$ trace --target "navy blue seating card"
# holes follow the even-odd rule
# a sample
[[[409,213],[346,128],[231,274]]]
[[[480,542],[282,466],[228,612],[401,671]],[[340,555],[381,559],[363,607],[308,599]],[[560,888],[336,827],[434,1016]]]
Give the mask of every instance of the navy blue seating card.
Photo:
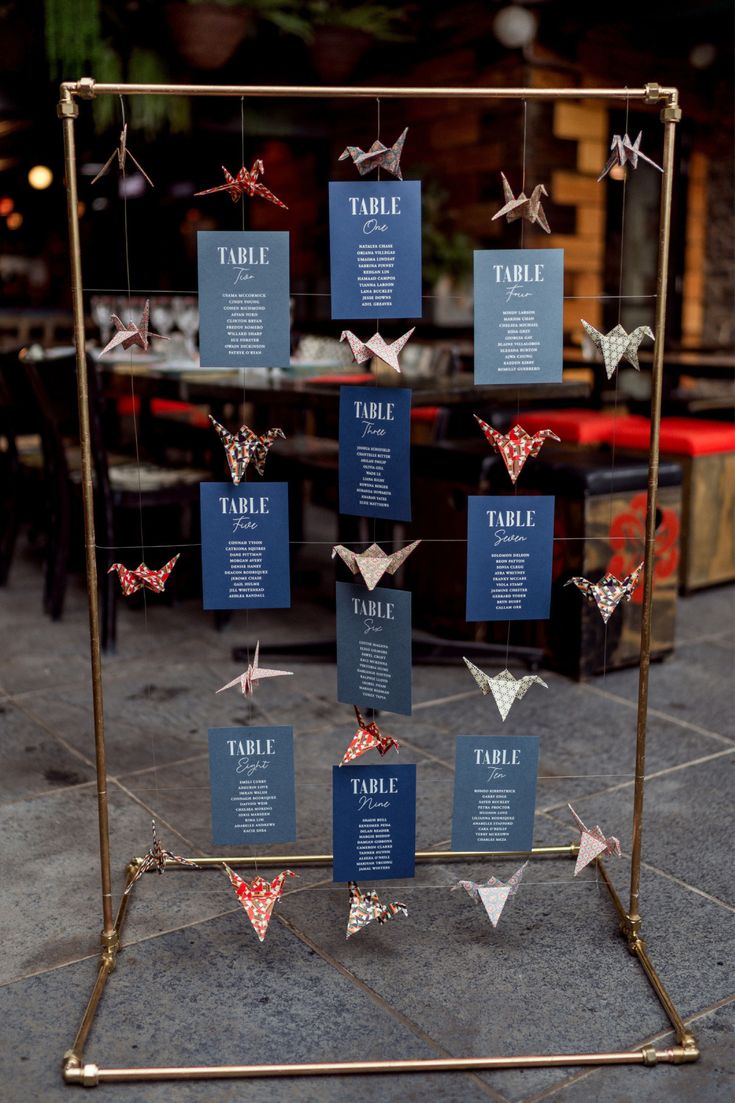
[[[333,766],[333,880],[339,882],[413,877],[415,868],[416,772],[416,765]]]
[[[535,736],[516,737],[463,735],[456,738],[454,803],[452,826],[452,849],[456,851],[528,851],[532,849],[539,751],[539,738]]]
[[[410,427],[411,391],[405,388],[343,386],[340,391],[339,448],[339,511],[344,514],[407,521],[411,519],[410,481]]]
[[[336,582],[337,626],[337,652],[338,700],[343,703],[410,715],[412,710],[411,675],[411,595],[409,591],[378,587],[369,592],[364,585]]]
[[[296,836],[293,736],[291,727],[234,727],[209,729],[209,752],[212,828],[212,837],[215,845],[252,845],[293,841]]]
[[[466,620],[474,621],[545,619],[549,618],[554,517],[554,496],[502,496],[469,496],[468,505]]]

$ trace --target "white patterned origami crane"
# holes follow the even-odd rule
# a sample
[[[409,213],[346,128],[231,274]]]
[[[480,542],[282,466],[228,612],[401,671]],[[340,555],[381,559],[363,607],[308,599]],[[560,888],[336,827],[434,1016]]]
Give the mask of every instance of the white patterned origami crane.
[[[392,575],[396,572],[421,541],[417,540],[398,551],[388,554],[374,542],[362,553],[354,552],[343,545],[336,545],[332,551],[332,558],[338,555],[346,564],[354,575],[360,573],[366,583],[368,590],[373,590],[385,573]]]
[[[477,882],[465,880],[461,880],[451,887],[450,892],[462,887],[473,899],[480,899],[494,928],[496,928],[508,898],[516,893],[523,877],[528,862],[526,862],[505,882],[492,876],[485,882]]]
[[[146,300],[141,320],[137,324],[131,321],[126,324],[115,314],[111,314],[111,319],[114,324],[116,331],[112,338],[99,354],[100,358],[117,346],[121,346],[125,351],[135,345],[147,351],[149,347],[151,337],[169,341],[169,337],[149,331],[149,300]]]
[[[286,439],[283,431],[279,428],[272,428],[260,437],[246,425],[242,425],[237,432],[231,433],[210,414],[209,418],[223,445],[234,485],[238,485],[245,477],[249,463],[253,463],[259,475],[263,476],[268,452],[277,439]]]
[[[607,378],[611,379],[617,367],[622,359],[626,361],[639,371],[638,350],[645,336],[655,341],[654,332],[647,326],[638,326],[629,334],[619,323],[606,334],[601,333],[582,318],[581,323],[594,345],[602,352]]]
[[[366,152],[359,147],[348,146],[339,157],[340,162],[350,157],[361,176],[375,169],[383,168],[400,180],[403,179],[400,167],[400,160],[408,129],[406,127],[392,147],[387,147],[377,139]]]
[[[155,593],[162,593],[166,583],[180,555],[178,552],[174,557],[158,570],[150,570],[143,562],[135,569],[127,568],[123,563],[115,563],[110,566],[107,573],[117,572],[123,594],[128,596],[145,587]]]
[[[610,146],[611,154],[598,179],[599,183],[615,165],[623,166],[629,162],[633,169],[637,169],[639,157],[660,172],[664,170],[640,150],[640,145],[642,137],[642,131],[640,131],[634,143],[627,133],[622,137],[618,133],[614,135]]]
[[[537,675],[529,675],[516,679],[509,670],[505,669],[495,676],[489,676],[463,656],[466,665],[484,695],[491,692],[504,722],[514,702],[523,698],[532,684],[538,684],[548,689],[548,685]]]
[[[346,937],[348,939],[373,921],[384,924],[399,914],[408,916],[408,909],[406,905],[398,901],[392,901],[382,905],[375,891],[363,893],[355,882],[348,882],[350,906]]]
[[[576,576],[569,579],[563,586],[574,584],[585,596],[589,601],[596,604],[605,624],[609,620],[620,602],[624,600],[630,602],[637,586],[645,563],[641,562],[635,570],[621,580],[609,572],[597,582],[591,582],[584,577]]]
[[[252,696],[257,681],[262,679],[283,676],[293,676],[293,672],[260,668],[258,664],[259,654],[259,639],[256,644],[253,661],[244,672],[215,692],[220,693],[237,685],[241,686],[241,691],[244,696]]]
[[[508,223],[523,218],[532,224],[538,223],[545,232],[550,233],[550,228],[541,203],[541,195],[548,197],[548,193],[544,185],[540,184],[535,187],[528,198],[522,190],[516,198],[505,176],[501,171],[505,204],[492,218],[492,221],[505,216]]]
[[[119,144],[92,181],[91,184],[95,184],[100,178],[106,174],[117,157],[119,172],[124,173],[126,160],[128,156],[151,187],[155,186],[148,175],[134,156],[127,145],[127,122],[123,127],[120,136]]]
[[[393,745],[398,752],[399,742],[392,737],[383,735],[375,720],[367,724],[356,705],[355,712],[358,726],[358,730],[353,737],[339,764],[341,766],[345,765],[372,749],[376,747],[382,758]]]
[[[530,436],[519,424],[514,425],[507,435],[503,435],[488,424],[477,415],[473,415],[489,442],[500,454],[505,464],[512,482],[515,484],[527,459],[538,456],[541,448],[547,438],[560,442],[560,438],[551,429],[543,429]]]
[[[570,804],[567,805],[575,820],[581,836],[580,841],[580,847],[574,872],[575,877],[587,865],[603,854],[617,857],[621,857],[621,847],[619,839],[614,836],[606,837],[599,825],[592,829],[588,829],[578,816]]]
[[[138,865],[123,894],[128,895],[136,881],[144,874],[154,869],[159,875],[163,874],[167,863],[186,865],[195,868],[200,868],[195,862],[181,857],[162,847],[158,838],[155,820],[151,820],[153,840],[152,845]]]
[[[239,877],[227,864],[223,863],[224,870],[261,943],[265,938],[275,905],[283,893],[285,878],[297,876],[290,870],[285,870],[276,876],[273,881],[269,882],[258,875],[248,882]]]
[[[366,341],[361,341],[353,332],[348,330],[342,331],[340,341],[348,340],[355,361],[359,364],[376,357],[399,373],[401,372],[398,356],[416,329],[413,326],[408,332],[389,344],[384,339],[378,331]]]
[[[287,206],[259,181],[259,177],[264,175],[264,162],[260,159],[256,159],[249,171],[243,166],[234,178],[224,165],[222,168],[225,179],[225,184],[194,193],[195,196],[202,196],[225,191],[229,194],[233,202],[238,202],[240,198],[246,195],[250,197],[259,196],[279,207],[288,210]]]

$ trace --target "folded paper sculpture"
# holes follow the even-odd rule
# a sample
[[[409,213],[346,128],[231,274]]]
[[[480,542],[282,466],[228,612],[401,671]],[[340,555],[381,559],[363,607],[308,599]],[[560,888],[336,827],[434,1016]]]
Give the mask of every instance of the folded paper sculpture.
[[[638,326],[629,335],[622,325],[618,324],[606,334],[601,333],[582,318],[581,324],[596,347],[602,352],[607,378],[611,379],[619,363],[624,359],[640,372],[640,365],[638,359],[638,350],[640,345],[645,337],[655,340],[654,332],[647,326]]]
[[[368,341],[362,341],[352,332],[348,330],[342,331],[340,341],[348,340],[355,362],[361,364],[375,356],[397,372],[401,372],[398,356],[416,329],[413,326],[408,332],[388,345],[378,331]]]
[[[504,722],[514,702],[523,698],[532,684],[538,684],[548,689],[548,685],[537,675],[526,675],[517,680],[507,668],[492,677],[488,675],[472,663],[467,658],[463,657],[466,665],[484,695],[491,693]]]
[[[265,938],[275,905],[283,893],[285,879],[296,875],[290,870],[283,870],[271,883],[258,875],[249,882],[239,877],[227,864],[223,863],[224,870],[261,943]]]
[[[383,906],[376,892],[367,892],[363,893],[355,882],[349,882],[348,886],[350,905],[346,938],[348,939],[373,921],[383,925],[399,914],[408,916],[408,909],[406,905],[398,901],[391,901]]]
[[[574,873],[574,877],[587,865],[603,854],[619,857],[621,856],[621,846],[619,840],[614,836],[606,837],[599,825],[592,829],[588,829],[581,820],[570,804],[567,805],[575,820],[580,833],[580,847]]]
[[[538,455],[542,446],[546,439],[550,439],[560,442],[560,438],[550,429],[539,430],[531,436],[518,424],[514,425],[507,435],[503,435],[477,416],[473,415],[489,442],[500,454],[506,466],[512,482],[515,484],[527,459]]]
[[[162,847],[158,838],[155,820],[151,820],[152,828],[153,842],[151,847],[143,857],[125,890],[124,895],[128,894],[137,880],[148,871],[155,870],[159,875],[163,873],[167,863],[184,865],[194,868],[201,868],[194,862],[179,856]]]
[[[492,876],[485,882],[480,882],[461,880],[451,887],[450,892],[462,887],[473,899],[480,899],[494,928],[496,928],[508,898],[515,894],[523,877],[528,862],[526,862],[505,882]]]
[[[336,545],[332,551],[332,558],[338,555],[347,565],[353,574],[360,573],[364,580],[369,590],[373,590],[385,573],[392,575],[396,572],[421,541],[417,540],[402,549],[391,554],[386,553],[375,542],[362,553],[357,553],[341,545]]]
[[[383,168],[400,180],[403,179],[400,167],[400,159],[407,134],[407,127],[391,147],[387,147],[377,139],[366,152],[359,147],[348,146],[338,158],[341,161],[351,158],[360,175],[364,175],[375,169]]]
[[[548,197],[548,193],[544,185],[540,184],[535,187],[528,198],[522,190],[516,198],[505,176],[501,171],[504,196],[505,201],[504,205],[492,218],[492,221],[505,216],[508,223],[522,218],[532,224],[537,223],[545,232],[550,233],[550,228],[541,203],[541,196]]]
[[[129,158],[151,187],[155,186],[148,175],[134,156],[127,145],[127,124],[125,124],[122,129],[118,146],[111,155],[91,182],[93,186],[100,178],[106,174],[116,158],[118,163],[118,168],[121,174],[124,174],[126,159]]]
[[[356,705],[355,712],[358,726],[358,730],[353,737],[339,764],[342,766],[352,761],[375,747],[382,757],[394,746],[397,752],[400,745],[397,740],[389,736],[384,736],[375,722],[366,723]]]
[[[293,676],[293,672],[268,669],[259,667],[259,639],[256,644],[253,661],[242,674],[218,689],[215,693],[220,693],[239,684],[243,696],[252,696],[257,681],[262,679],[283,676]]]
[[[225,179],[225,184],[194,193],[197,197],[226,191],[234,203],[242,197],[247,196],[251,197],[258,196],[282,208],[288,210],[287,206],[259,181],[259,177],[264,175],[264,162],[260,159],[256,159],[249,171],[243,166],[234,178],[224,165],[222,168]]]
[[[110,566],[107,573],[117,572],[124,596],[129,596],[143,588],[149,589],[155,593],[162,593],[166,583],[180,555],[178,552],[174,557],[158,570],[150,570],[143,562],[136,569],[130,569],[121,563],[115,563]]]
[[[242,425],[237,432],[231,433],[210,414],[209,419],[219,436],[224,448],[233,484],[238,485],[245,477],[248,466],[252,461],[259,475],[263,476],[268,452],[277,439],[286,439],[283,431],[279,428],[272,428],[260,437],[246,425]]]
[[[145,351],[149,348],[151,336],[163,340],[169,340],[169,337],[149,331],[149,300],[146,300],[141,320],[137,323],[131,321],[126,324],[115,314],[111,314],[111,319],[117,331],[99,354],[100,358],[117,346],[121,346],[125,351],[136,345]]]
[[[637,169],[640,158],[662,173],[663,169],[640,150],[640,145],[642,137],[642,131],[640,131],[634,143],[631,141],[627,132],[623,137],[614,134],[610,148],[611,153],[598,179],[600,182],[614,166],[625,166],[626,163],[630,163],[633,169]]]
[[[585,596],[588,600],[596,604],[605,623],[609,620],[620,602],[624,600],[630,602],[637,586],[644,566],[642,561],[635,570],[621,580],[611,573],[607,573],[599,582],[591,582],[586,578],[578,576],[572,577],[563,586],[574,584]]]

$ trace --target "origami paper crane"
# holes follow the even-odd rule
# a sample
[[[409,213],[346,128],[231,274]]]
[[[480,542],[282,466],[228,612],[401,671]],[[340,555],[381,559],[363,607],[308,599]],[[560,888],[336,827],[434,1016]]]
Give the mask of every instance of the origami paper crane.
[[[128,894],[137,880],[145,873],[155,869],[158,874],[163,874],[167,862],[189,866],[193,868],[200,868],[195,862],[181,857],[162,847],[157,835],[155,820],[151,820],[152,828],[153,844],[144,856],[125,890],[124,895]]]
[[[517,679],[506,669],[492,677],[488,675],[472,663],[467,658],[463,657],[466,665],[484,695],[491,692],[504,722],[515,700],[523,698],[532,684],[538,684],[548,689],[548,685],[537,675],[528,675]]]
[[[473,415],[488,440],[502,456],[513,484],[515,484],[527,459],[538,455],[545,440],[550,438],[560,443],[560,438],[550,429],[539,430],[531,437],[519,424],[515,425],[506,436],[497,431],[476,415]]]
[[[348,340],[355,361],[359,364],[363,363],[375,356],[399,373],[401,369],[399,363],[398,356],[416,329],[412,327],[407,333],[389,344],[385,341],[378,331],[368,340],[364,342],[357,338],[355,334],[347,330],[342,332],[340,341]]]
[[[597,348],[602,351],[607,378],[611,379],[620,361],[624,359],[639,371],[638,350],[645,336],[655,341],[654,332],[647,326],[638,326],[629,334],[619,323],[605,335],[601,333],[584,320],[581,320],[581,324]]]
[[[494,877],[490,877],[486,882],[480,883],[472,881],[461,880],[451,887],[450,892],[462,887],[474,899],[480,898],[494,928],[496,928],[508,898],[516,893],[523,877],[528,862],[525,862],[509,879],[507,883]]]
[[[224,870],[260,941],[265,938],[275,904],[282,894],[286,877],[296,876],[291,870],[285,870],[276,876],[273,881],[269,882],[258,875],[248,883],[238,876],[227,864],[223,863]]]
[[[574,872],[575,877],[587,865],[603,854],[619,857],[621,856],[621,846],[618,838],[611,836],[606,838],[601,828],[597,826],[593,829],[588,829],[578,816],[570,804],[569,808],[581,833],[580,846]]]
[[[406,905],[397,901],[391,901],[384,905],[380,903],[379,897],[374,891],[363,893],[355,882],[348,882],[350,905],[346,938],[348,939],[373,921],[384,924],[399,914],[408,915],[408,909]]]
[[[127,145],[127,124],[125,124],[120,135],[119,145],[113,152],[107,161],[92,181],[92,185],[96,183],[100,178],[106,174],[117,157],[119,172],[124,173],[126,159],[128,156],[151,187],[154,187],[153,182],[129,149]]]
[[[610,148],[612,152],[605,165],[602,172],[598,178],[598,182],[604,178],[613,166],[618,165],[623,166],[629,162],[634,170],[638,167],[639,157],[662,173],[663,169],[640,150],[640,144],[642,136],[642,131],[640,131],[634,143],[631,141],[627,133],[622,137],[617,134],[613,136]]]
[[[545,232],[550,233],[550,228],[541,203],[541,196],[548,196],[545,186],[541,184],[535,187],[529,198],[522,190],[516,199],[504,174],[501,172],[505,202],[504,206],[491,218],[495,220],[505,215],[508,224],[520,218],[525,219],[531,223],[538,223]]]
[[[226,183],[222,185],[194,193],[197,197],[219,192],[226,191],[234,202],[247,195],[251,197],[259,196],[280,207],[287,210],[287,206],[266,187],[258,181],[259,176],[264,175],[264,165],[262,160],[258,159],[254,161],[250,172],[243,166],[234,178],[224,165],[222,168]]]
[[[347,565],[353,574],[361,574],[369,590],[373,590],[385,573],[394,575],[406,559],[419,544],[421,540],[416,540],[402,549],[391,554],[387,554],[375,542],[362,553],[357,553],[341,545],[336,545],[332,551],[332,558],[338,555]]]
[[[236,433],[230,433],[210,414],[209,419],[223,444],[233,483],[237,485],[245,478],[247,467],[251,461],[259,475],[263,476],[268,452],[277,439],[286,439],[283,431],[279,428],[271,428],[263,436],[258,436],[246,425],[242,425]]]
[[[375,722],[366,723],[356,705],[355,712],[358,726],[358,730],[353,737],[339,764],[341,766],[347,764],[373,748],[377,748],[382,758],[393,745],[397,751],[400,745],[397,740],[389,736],[384,736]]]
[[[261,679],[282,676],[293,676],[293,672],[260,668],[258,664],[259,650],[259,640],[256,645],[253,661],[243,673],[216,691],[216,693],[220,693],[239,684],[244,696],[252,696],[255,688],[255,682]]]
[[[339,157],[340,161],[351,158],[360,175],[364,175],[373,170],[381,167],[401,180],[403,179],[400,167],[400,160],[408,129],[406,127],[392,147],[387,147],[377,139],[367,151],[363,151],[360,147],[348,146]]]
[[[644,565],[642,561],[635,570],[621,580],[609,572],[597,582],[591,582],[584,577],[576,576],[568,580],[563,586],[574,584],[585,596],[591,602],[596,603],[604,622],[608,622],[621,600],[630,602],[638,583]]]
[[[181,553],[178,553],[161,568],[155,571],[151,570],[142,562],[136,569],[129,569],[121,563],[115,563],[110,566],[107,573],[117,572],[124,596],[129,596],[143,588],[149,589],[155,593],[162,593],[166,583]]]
[[[100,358],[114,348],[121,345],[124,350],[136,345],[147,351],[150,344],[150,338],[154,337],[168,341],[169,337],[155,333],[149,330],[149,300],[146,300],[141,320],[138,324],[131,321],[125,325],[116,314],[112,314],[111,319],[116,327],[116,332],[108,343],[99,354]]]

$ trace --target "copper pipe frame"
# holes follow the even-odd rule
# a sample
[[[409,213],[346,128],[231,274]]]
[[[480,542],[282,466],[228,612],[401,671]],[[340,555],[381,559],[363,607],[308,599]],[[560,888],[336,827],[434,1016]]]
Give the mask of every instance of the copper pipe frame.
[[[64,1056],[64,1079],[84,1087],[115,1081],[206,1079],[474,1070],[626,1064],[688,1063],[699,1059],[697,1046],[653,966],[640,935],[639,904],[648,691],[660,428],[675,132],[681,117],[677,89],[652,83],[633,89],[429,88],[151,85],[97,84],[91,77],[61,84],[58,111],[63,127],[79,413],[97,787],[103,924],[101,939],[103,947],[97,978],[72,1048]],[[674,1029],[678,1044],[662,1051],[649,1044],[633,1050],[617,1052],[404,1060],[325,1062],[268,1065],[106,1068],[82,1062],[84,1047],[109,976],[115,968],[129,897],[123,894],[113,923],[109,837],[109,808],[107,787],[92,474],[93,466],[90,440],[81,252],[79,232],[74,122],[78,114],[77,99],[92,99],[97,95],[147,95],[234,96],[257,98],[402,98],[642,101],[647,104],[663,103],[664,147],[657,271],[656,340],[652,376],[651,427],[645,547],[646,568],[644,583],[636,743],[636,756],[629,909],[627,913],[601,861],[596,862],[612,901],[630,951],[638,959]],[[329,865],[331,854],[277,856],[260,859],[260,864]],[[479,852],[417,852],[417,861],[455,861],[490,856]],[[533,856],[575,856],[577,845],[534,848]],[[196,858],[199,866],[221,866],[222,858]],[[257,858],[228,858],[230,865],[251,866]],[[134,859],[127,869],[127,886],[141,859]]]

